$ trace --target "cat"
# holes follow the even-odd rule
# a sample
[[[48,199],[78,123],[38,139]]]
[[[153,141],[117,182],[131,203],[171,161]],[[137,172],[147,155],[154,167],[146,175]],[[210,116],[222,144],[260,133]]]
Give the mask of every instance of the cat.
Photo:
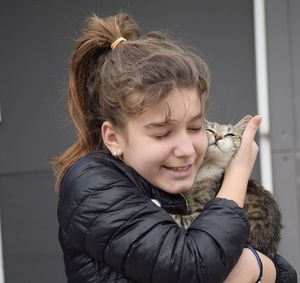
[[[247,124],[252,117],[247,115],[234,125],[223,125],[213,122],[206,121],[206,128],[208,139],[208,148],[202,165],[198,172],[195,183],[192,190],[183,194],[189,206],[189,214],[183,215],[173,214],[171,215],[178,225],[185,229],[187,229],[195,218],[201,213],[206,202],[207,202],[215,197],[221,185],[225,168],[236,153],[241,141],[242,135]],[[258,250],[271,258],[277,253],[282,231],[282,219],[280,210],[278,205],[271,193],[263,188],[259,183],[254,180],[249,180],[247,190],[244,207],[250,222],[250,232],[249,243]]]

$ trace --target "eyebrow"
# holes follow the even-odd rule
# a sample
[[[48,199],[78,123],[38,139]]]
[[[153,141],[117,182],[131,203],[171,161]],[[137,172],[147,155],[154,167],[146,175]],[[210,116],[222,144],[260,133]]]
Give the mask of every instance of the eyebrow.
[[[193,117],[189,122],[192,122],[203,118],[202,112],[200,112],[200,113]]]
[[[159,122],[153,122],[145,125],[144,128],[148,129],[159,128],[165,127],[170,124],[173,123],[171,122],[176,120],[172,120],[167,118],[166,120]],[[202,119],[203,116],[202,113],[200,113],[190,119],[189,122],[193,122],[197,120]]]

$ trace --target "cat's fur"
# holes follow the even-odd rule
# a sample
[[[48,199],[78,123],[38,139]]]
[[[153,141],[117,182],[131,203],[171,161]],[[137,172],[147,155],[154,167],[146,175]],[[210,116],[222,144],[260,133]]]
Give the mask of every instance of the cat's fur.
[[[225,168],[236,153],[241,141],[242,134],[251,116],[246,116],[235,125],[223,125],[213,122],[207,122],[206,127],[209,144],[208,149],[203,164],[198,173],[195,184],[191,192],[183,194],[189,203],[190,214],[186,215],[172,215],[178,225],[183,228],[187,229],[195,218],[201,213],[206,202],[215,197],[221,185]],[[266,190],[256,181],[250,180],[248,184],[244,207],[249,219],[251,227],[249,242],[258,250],[272,258],[277,252],[282,230],[281,213],[278,205],[271,194]]]

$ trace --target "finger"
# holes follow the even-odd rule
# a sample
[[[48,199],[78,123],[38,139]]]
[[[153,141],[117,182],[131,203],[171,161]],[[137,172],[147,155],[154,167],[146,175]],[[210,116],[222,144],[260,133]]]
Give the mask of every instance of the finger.
[[[262,117],[258,115],[256,115],[251,119],[247,125],[245,130],[243,134],[242,143],[252,143],[255,137],[257,131],[262,120]]]

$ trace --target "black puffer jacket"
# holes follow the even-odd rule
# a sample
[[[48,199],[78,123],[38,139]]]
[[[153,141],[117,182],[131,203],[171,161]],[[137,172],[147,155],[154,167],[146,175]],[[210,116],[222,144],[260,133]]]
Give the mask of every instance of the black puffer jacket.
[[[58,206],[59,234],[60,243],[63,250],[66,274],[70,283],[123,282],[153,282],[157,283],[188,282],[222,282],[237,261],[247,240],[249,232],[249,223],[243,211],[234,202],[223,199],[216,199],[207,204],[206,209],[199,218],[195,220],[187,232],[175,224],[165,210],[175,213],[179,209],[182,213],[185,208],[184,199],[179,195],[171,195],[153,187],[132,169],[110,155],[98,152],[90,154],[76,162],[65,175],[61,186]],[[150,199],[156,199],[162,204],[163,210],[154,204]]]

